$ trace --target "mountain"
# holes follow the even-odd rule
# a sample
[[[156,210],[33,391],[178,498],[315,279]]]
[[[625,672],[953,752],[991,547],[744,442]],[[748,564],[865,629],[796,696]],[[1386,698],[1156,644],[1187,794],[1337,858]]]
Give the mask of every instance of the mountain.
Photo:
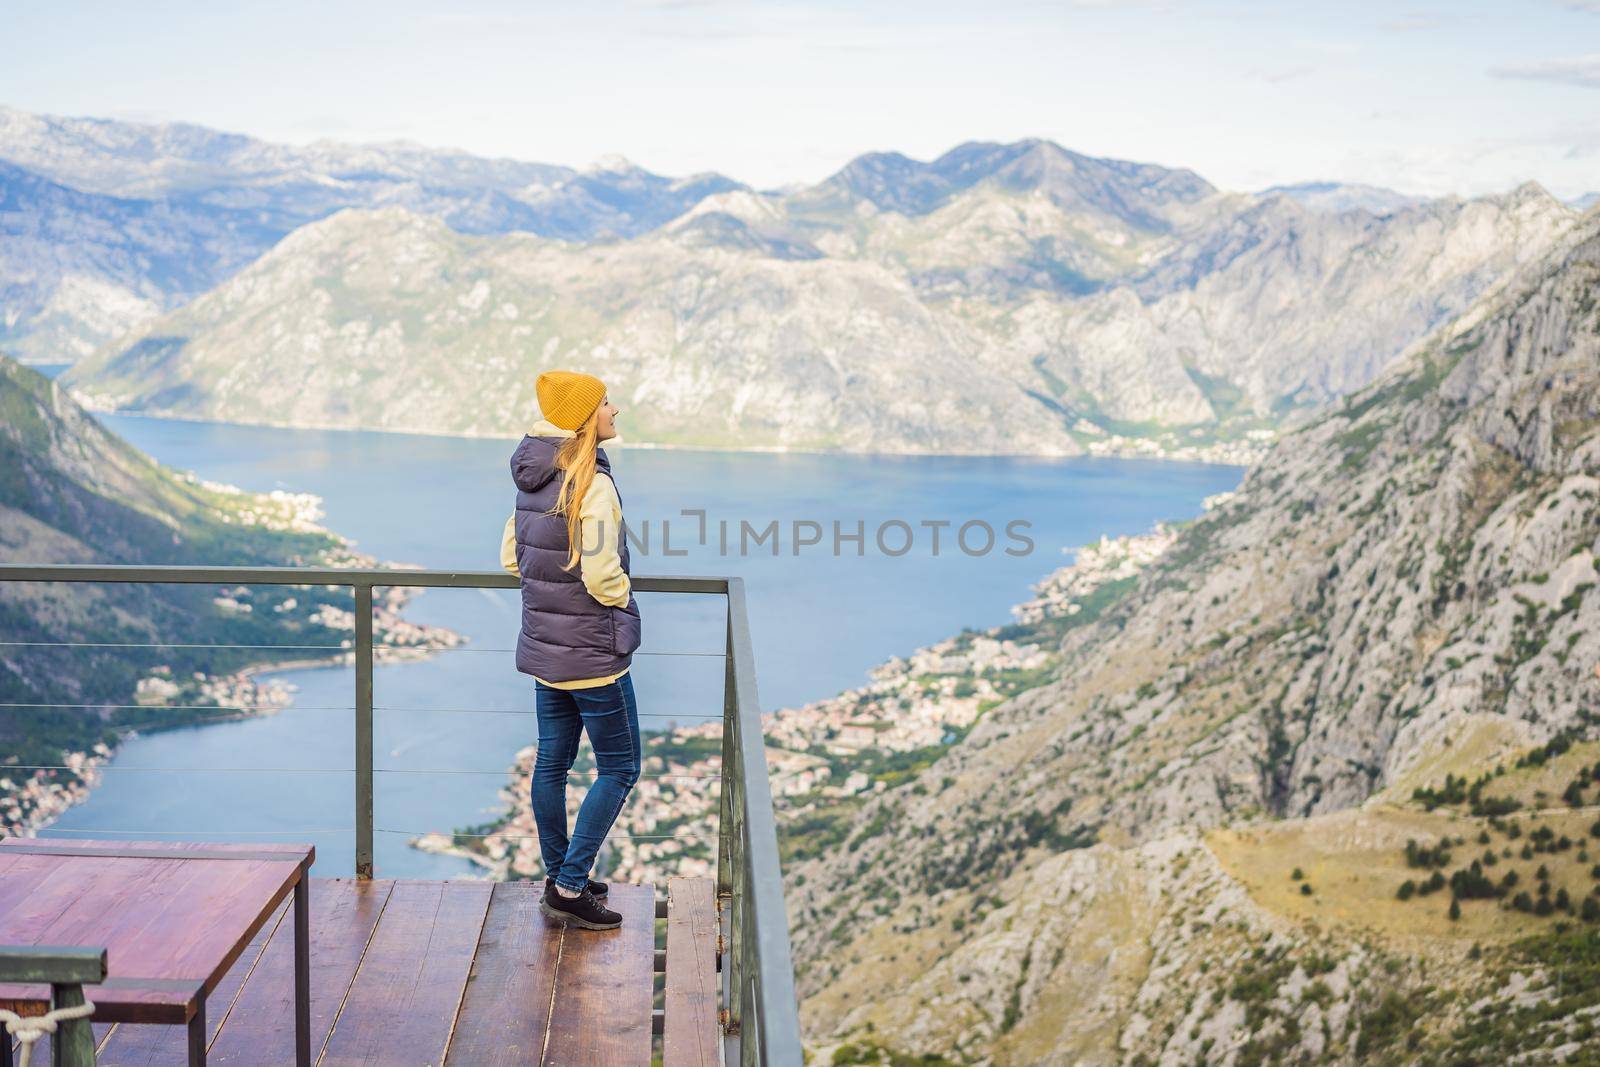
[[[198,585],[72,585],[2,582],[0,590],[0,828],[12,831],[52,815],[81,775],[45,769],[115,745],[120,734],[244,714],[268,695],[235,673],[249,665],[308,658],[305,645],[339,646],[349,635],[327,611],[349,613],[349,591],[282,587],[226,590]],[[357,560],[344,541],[311,522],[310,501],[283,494],[259,495],[204,482],[161,466],[110,433],[72,401],[64,389],[28,368],[0,356],[0,562],[243,565],[347,565]],[[240,648],[205,649],[210,644],[245,646]],[[271,645],[293,646],[276,655]]]
[[[257,257],[281,235],[249,212],[85,193],[8,164],[0,165],[0,347],[28,361],[65,361],[80,358],[136,326],[195,297]]]
[[[1234,458],[1287,417],[1365,385],[1409,344],[1466,308],[1549,247],[1578,214],[1531,183],[1503,196],[1404,203],[1370,188],[1309,183],[1254,196],[1220,192],[1189,170],[1086,156],[1042,140],[963,144],[927,163],[889,152],[863,155],[815,186],[762,194],[714,174],[671,180],[611,158],[583,172],[400,144],[281,146],[195,127],[52,118],[0,110],[7,235],[2,345],[34,361],[93,352],[66,380],[94,403],[147,413],[268,423],[452,433],[515,434],[533,409],[526,381],[558,362],[604,373],[629,405],[630,436],[643,443],[731,447],[1065,454],[1124,449]],[[372,267],[392,263],[393,286]]]
[[[834,195],[867,201],[878,208],[909,216],[925,215],[980,184],[1039,195],[1062,208],[1086,210],[1116,217],[1150,231],[1168,228],[1168,211],[1175,205],[1194,203],[1214,195],[1216,190],[1193,172],[1124,161],[1088,157],[1046,141],[1031,139],[1008,144],[969,141],[924,164],[894,152],[862,155],[826,181],[812,195],[822,199]]]
[[[404,143],[361,145],[321,142],[302,147],[276,144],[187,124],[142,124],[99,119],[43,116],[0,107],[0,159],[90,193],[253,211],[282,232],[345,208],[395,206],[444,218],[453,228],[474,233],[525,231],[572,239],[641,233],[679,214],[707,194],[741,187],[715,173],[676,179],[654,175],[623,160],[610,160],[585,172],[562,166],[480,157],[463,152]]]
[[[1356,183],[1306,182],[1272,187],[1263,191],[1262,196],[1286,196],[1313,210],[1338,213],[1356,210],[1380,216],[1422,202],[1423,198],[1412,196],[1381,187]]]
[[[927,296],[972,295],[1006,300],[1036,292],[1078,296],[1105,288],[1163,254],[1186,231],[1230,209],[1231,201],[1190,171],[1081,155],[1049,142],[1028,140],[1006,145],[974,142],[962,145],[926,164],[888,153],[862,156],[819,185],[769,199],[772,214],[765,226],[811,242],[834,258],[870,258],[902,274]]]
[[[529,232],[572,240],[601,240],[645,232],[677,216],[706,196],[741,187],[714,173],[668,179],[619,160],[584,171],[403,144],[284,146],[185,124],[152,124],[42,116],[0,107],[0,270],[0,349],[31,362],[67,362],[219,283],[299,226],[347,208],[395,206],[441,218],[465,233]]]
[[[456,233],[438,221],[391,209],[375,213],[347,212],[297,231],[246,271],[138,336],[77,366],[63,379],[101,405],[254,422],[500,434],[518,433],[537,406],[533,382],[543,366],[577,362],[610,378],[631,439],[736,447],[757,443],[803,448],[1076,451],[1076,446],[1045,403],[1011,381],[973,374],[974,341],[959,325],[929,311],[905,282],[872,263],[783,258],[704,247],[666,235],[621,244],[577,245],[529,237],[477,238]]]
[[[985,179],[973,161],[945,167],[971,181],[936,205],[933,193],[918,194],[925,214],[910,217],[875,207],[878,186],[858,173],[788,197],[738,191],[710,196],[667,226],[624,242],[575,244],[515,235],[475,239],[403,211],[348,212],[302,228],[230,282],[86,359],[64,379],[97,407],[232,421],[471,434],[516,434],[535,407],[531,383],[542,368],[573,364],[603,376],[626,411],[632,441],[722,447],[1071,454],[1108,433],[1161,435],[1186,426],[1198,441],[1258,429],[1286,409],[1318,403],[1366,383],[1405,345],[1468,305],[1556,238],[1573,214],[1536,187],[1482,200],[1433,202],[1382,216],[1316,213],[1283,196],[1263,201],[1214,193],[1172,172],[1163,180],[1138,167],[1120,195],[1104,191],[1110,165],[1078,192],[1060,174],[1075,156],[1037,145],[999,157]],[[856,190],[853,208],[839,207],[840,189]],[[1019,192],[1019,173],[1040,183]]]
[[[1600,912],[1592,857],[1593,790],[1600,786],[1600,323],[1600,223],[1592,219],[1502,288],[1417,344],[1377,380],[1285,436],[1232,497],[1189,525],[1143,570],[987,636],[1050,650],[1022,692],[986,710],[959,742],[928,753],[852,803],[796,798],[785,802],[786,886],[809,1045],[836,1063],[877,1062],[880,1050],[916,1062],[1023,1064],[1345,1064],[1569,1062],[1595,1050],[1591,1013],[1600,1010]],[[948,691],[936,661],[917,667],[929,701]]]

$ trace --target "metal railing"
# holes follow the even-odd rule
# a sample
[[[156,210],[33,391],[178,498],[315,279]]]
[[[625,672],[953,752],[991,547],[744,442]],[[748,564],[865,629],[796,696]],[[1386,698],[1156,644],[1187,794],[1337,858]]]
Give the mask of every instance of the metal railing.
[[[722,1005],[720,1015],[726,1064],[799,1066],[803,1060],[770,783],[766,764],[744,585],[736,576],[633,576],[633,591],[726,596],[725,669],[716,888],[722,927]],[[520,579],[503,571],[86,565],[0,565],[0,582],[29,582],[313,586],[351,587],[355,598],[353,651],[355,672],[354,736],[355,742],[354,809],[355,875],[363,880],[374,877],[374,588],[516,589]]]

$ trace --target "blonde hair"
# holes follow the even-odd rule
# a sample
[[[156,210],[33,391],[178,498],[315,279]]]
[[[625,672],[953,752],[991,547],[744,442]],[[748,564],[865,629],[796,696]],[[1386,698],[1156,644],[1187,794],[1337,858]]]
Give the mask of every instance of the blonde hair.
[[[556,467],[565,473],[552,513],[565,516],[570,549],[568,559],[563,569],[570,571],[579,561],[582,549],[581,514],[582,504],[592,485],[596,473],[599,436],[598,418],[599,412],[598,407],[580,427],[559,446],[555,460]]]

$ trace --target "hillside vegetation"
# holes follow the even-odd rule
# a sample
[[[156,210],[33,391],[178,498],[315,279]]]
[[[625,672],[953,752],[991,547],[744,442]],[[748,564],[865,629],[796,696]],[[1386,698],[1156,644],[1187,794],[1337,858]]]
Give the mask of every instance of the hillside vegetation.
[[[786,871],[808,1034],[837,1062],[872,1062],[879,1053],[1011,1064],[1175,1064],[1588,1062],[1600,1014],[1600,948],[1594,765],[1600,755],[1600,574],[1600,223],[1590,219],[1572,241],[1408,354],[1389,374],[1282,441],[1229,501],[1197,520],[1094,622],[1064,630],[1049,679],[987,712],[960,743],[918,775],[865,801],[852,818],[872,834],[795,858]]]
[[[125,730],[175,726],[249,711],[223,695],[250,695],[249,685],[221,683],[224,677],[250,664],[335,657],[349,634],[338,613],[350,611],[350,592],[308,587],[223,590],[201,585],[82,585],[0,582],[0,799],[8,808],[3,823],[25,825],[44,794],[25,782],[76,782],[76,773],[32,769],[60,765],[66,755],[88,753],[95,745],[113,745]],[[48,378],[0,357],[0,562],[243,565],[342,565],[357,559],[341,539],[309,523],[297,502],[207,484],[159,465],[102,427]],[[184,645],[241,645],[249,648],[197,648]]]

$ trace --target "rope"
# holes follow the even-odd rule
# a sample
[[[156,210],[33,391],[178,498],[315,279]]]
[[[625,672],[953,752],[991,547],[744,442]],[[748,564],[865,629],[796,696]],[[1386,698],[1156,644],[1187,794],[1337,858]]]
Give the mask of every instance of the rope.
[[[17,1067],[29,1067],[33,1044],[43,1037],[57,1031],[58,1023],[88,1017],[95,1011],[95,1005],[87,1000],[81,1005],[63,1008],[55,1008],[43,1015],[25,1017],[0,1008],[0,1022],[4,1022],[6,1031],[17,1038],[20,1043],[21,1051]]]

